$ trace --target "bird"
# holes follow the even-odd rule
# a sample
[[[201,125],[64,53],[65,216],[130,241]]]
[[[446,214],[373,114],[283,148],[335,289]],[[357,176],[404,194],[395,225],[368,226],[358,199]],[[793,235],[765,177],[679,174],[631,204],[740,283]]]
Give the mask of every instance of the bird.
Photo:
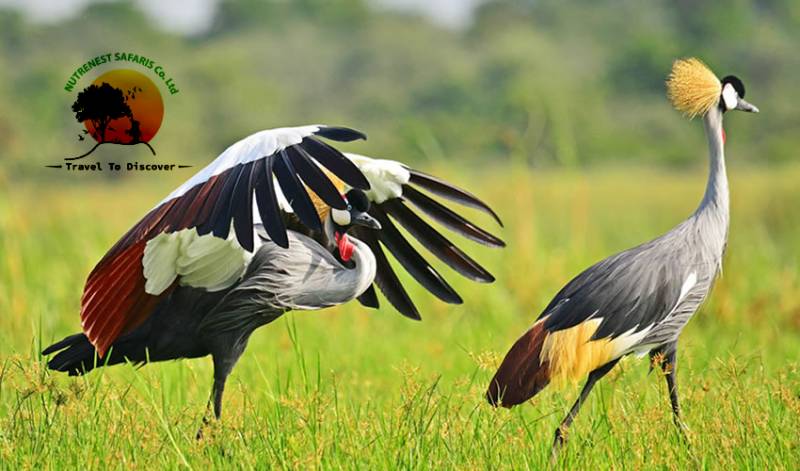
[[[245,349],[252,332],[291,311],[316,310],[357,299],[364,307],[379,308],[375,285],[402,315],[418,321],[422,316],[390,263],[384,247],[417,282],[445,303],[460,304],[463,299],[401,232],[398,224],[439,260],[470,280],[490,284],[495,277],[422,218],[417,211],[461,236],[489,247],[504,247],[503,241],[434,198],[481,210],[503,225],[494,210],[472,194],[434,176],[413,169],[396,161],[342,153],[324,140],[348,142],[367,138],[362,132],[343,127],[314,125],[262,130],[231,145],[213,161],[163,199],[113,245],[89,274],[81,300],[81,331],[44,349],[50,369],[78,376],[100,367],[122,363],[142,364],[184,358],[213,357],[213,384],[203,423],[211,411],[220,420],[225,382]]]
[[[666,84],[668,97],[674,107],[688,117],[702,116],[708,144],[710,169],[704,196],[694,212],[666,234],[598,262],[576,276],[559,291],[528,330],[510,348],[488,386],[486,397],[491,405],[509,408],[526,402],[550,383],[586,380],[574,404],[556,430],[552,448],[554,456],[566,441],[567,431],[595,384],[626,355],[651,356],[650,368],[659,363],[665,378],[674,421],[680,431],[684,433],[676,381],[678,341],[681,331],[707,297],[722,268],[729,227],[729,192],[725,166],[723,116],[729,111],[759,112],[758,108],[744,100],[745,90],[742,81],[733,74],[720,79],[698,58],[682,58],[674,62]]]

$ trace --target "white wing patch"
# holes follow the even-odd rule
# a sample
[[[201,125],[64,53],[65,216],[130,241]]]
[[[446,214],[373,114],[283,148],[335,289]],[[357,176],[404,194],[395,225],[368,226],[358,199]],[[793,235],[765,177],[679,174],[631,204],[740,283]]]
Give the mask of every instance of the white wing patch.
[[[145,248],[142,261],[143,265],[143,271],[146,282],[145,286],[145,290],[148,294],[155,295],[159,295],[169,286],[170,286],[177,276],[175,267],[180,245],[180,240],[181,232],[173,233],[162,233],[147,242]]]
[[[238,141],[230,146],[212,162],[175,190],[159,203],[156,207],[171,199],[179,197],[195,186],[239,164],[251,162],[276,152],[292,145],[299,144],[304,138],[313,134],[320,129],[320,125],[308,125],[310,126],[288,127],[265,130],[257,132]]]
[[[217,291],[230,287],[243,275],[253,255],[260,245],[260,238],[254,236],[255,248],[252,253],[245,250],[238,243],[232,229],[227,240],[215,237],[211,233],[200,237],[195,229],[189,229],[171,233],[162,233],[147,242],[143,258],[143,271],[146,282],[144,291],[153,295],[161,294],[178,276],[180,285],[206,289],[208,291]]]
[[[405,166],[398,162],[390,160],[374,159],[357,154],[345,153],[344,155],[352,161],[361,171],[367,179],[370,184],[370,190],[366,191],[367,197],[372,201],[379,204],[391,199],[400,197],[402,194],[402,185],[407,184],[410,178],[410,173]]]
[[[651,330],[653,326],[650,325],[637,332],[635,331],[639,326],[635,327],[615,338],[613,342],[615,350],[615,355],[618,357],[632,353],[640,355],[642,347],[638,342],[642,341]],[[646,353],[650,350],[648,348],[643,351]]]
[[[696,272],[691,272],[687,277],[682,286],[680,294],[677,302],[676,307],[684,300],[686,296],[697,283],[697,276]]]

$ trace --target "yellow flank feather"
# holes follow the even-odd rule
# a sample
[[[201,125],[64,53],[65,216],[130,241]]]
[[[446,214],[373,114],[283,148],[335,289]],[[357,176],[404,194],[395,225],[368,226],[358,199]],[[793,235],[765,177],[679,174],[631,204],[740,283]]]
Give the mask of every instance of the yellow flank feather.
[[[307,187],[310,198],[322,222],[324,223],[331,209],[314,191]],[[339,191],[340,193],[344,194],[344,190],[345,186],[344,182],[335,175],[324,168],[321,169]]]
[[[589,340],[596,331],[603,319],[591,319],[573,327],[548,334],[544,341],[540,358],[542,363],[548,363],[550,381],[557,384],[563,384],[569,380],[574,381],[582,380],[592,371],[614,359],[619,349],[614,340],[609,339]]]
[[[666,82],[668,98],[676,109],[691,118],[707,113],[711,108],[717,104],[721,94],[722,88],[721,82],[715,75],[703,62],[696,58],[677,59],[673,64],[672,70]]]

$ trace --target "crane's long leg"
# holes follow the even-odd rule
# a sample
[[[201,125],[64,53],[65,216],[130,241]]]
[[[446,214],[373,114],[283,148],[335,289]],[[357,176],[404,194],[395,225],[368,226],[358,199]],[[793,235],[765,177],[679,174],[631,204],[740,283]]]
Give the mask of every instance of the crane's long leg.
[[[566,435],[567,431],[596,382],[608,373],[618,363],[619,358],[591,372],[579,396],[569,412],[555,432],[555,437],[552,449],[554,458],[559,450],[566,440]]]
[[[222,409],[222,400],[226,381],[235,363],[238,356],[231,361],[229,358],[221,359],[215,356],[214,359],[214,380],[211,394],[208,401],[206,411],[202,420],[203,423],[196,435],[196,439],[202,439],[204,427],[209,424],[209,413],[213,407],[214,416],[218,421],[221,417]]]
[[[676,422],[681,420],[681,413],[675,377],[676,377],[677,358],[677,353],[674,349],[669,353],[667,354],[663,363],[662,364],[662,370],[665,375],[669,396],[674,417]]]
[[[221,390],[218,393],[217,380],[215,379],[205,412],[202,418],[202,425],[198,430],[195,438],[200,441],[203,437],[203,430],[210,422],[210,416],[212,409],[212,404],[214,409],[214,414],[217,420],[220,420],[221,410],[221,403],[222,393],[224,390],[224,382]]]
[[[676,381],[677,361],[677,344],[672,344],[665,347],[661,350],[664,354],[664,358],[660,365],[664,374],[673,414],[673,419],[680,432],[685,435],[687,428],[682,420]]]
[[[221,419],[222,405],[222,399],[224,391],[227,375],[219,379],[215,378],[212,390],[213,406],[214,415],[217,420]]]

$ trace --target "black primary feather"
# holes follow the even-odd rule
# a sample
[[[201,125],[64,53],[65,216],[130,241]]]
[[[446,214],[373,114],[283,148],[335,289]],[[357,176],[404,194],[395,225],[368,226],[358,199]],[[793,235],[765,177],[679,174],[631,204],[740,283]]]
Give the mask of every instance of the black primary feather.
[[[376,231],[369,229],[354,226],[353,230],[355,237],[367,244],[375,257],[377,269],[376,270],[375,283],[393,307],[406,317],[416,320],[422,320],[419,312],[394,271],[381,246],[378,240]]]
[[[490,247],[505,247],[505,243],[500,239],[469,221],[445,206],[409,185],[403,186],[403,197],[430,217],[451,230],[471,240]]]
[[[286,149],[288,155],[292,163],[297,170],[302,180],[328,205],[334,208],[342,210],[346,209],[347,205],[338,190],[333,184],[328,176],[312,161],[310,156],[299,146],[294,146]]]
[[[253,220],[253,211],[252,207],[253,195],[253,190],[251,185],[254,178],[254,174],[255,162],[250,162],[245,167],[238,180],[233,192],[233,196],[231,200],[231,208],[230,212],[233,217],[233,225],[237,240],[242,247],[249,252],[254,251]]]
[[[303,223],[311,229],[321,231],[322,227],[321,222],[315,208],[289,159],[288,154],[282,149],[274,162],[274,169],[279,183],[284,195],[292,208]]]
[[[363,306],[376,309],[379,308],[379,303],[375,289],[374,290],[374,284],[369,286],[365,292],[360,295],[357,299]]]
[[[204,235],[213,231],[214,236],[226,239],[229,233],[231,217],[228,211],[231,197],[237,180],[243,169],[241,164],[231,168],[225,178],[222,189],[215,199],[214,207],[206,222],[200,225],[197,229],[198,235]]]
[[[276,199],[273,176],[273,168],[274,156],[268,156],[263,159],[264,164],[260,166],[263,180],[262,184],[256,187],[256,200],[264,228],[268,235],[275,243],[284,248],[288,248],[288,237],[286,233],[286,228]]]
[[[368,190],[370,186],[366,178],[355,164],[337,150],[323,142],[311,137],[306,137],[299,145],[310,155],[329,170],[340,178],[346,183],[352,187],[364,190]]]
[[[345,127],[327,126],[321,126],[318,131],[313,134],[329,139],[342,142],[350,142],[356,140],[366,140],[367,136],[363,133],[357,130]]]
[[[370,214],[380,222],[382,228],[379,232],[380,241],[384,244],[406,270],[425,288],[443,301],[452,304],[461,304],[463,300],[432,266],[413,248],[394,225],[381,207],[377,205],[370,210]]]
[[[496,279],[486,270],[443,236],[406,206],[398,199],[387,201],[381,205],[384,209],[429,251],[442,261],[462,275],[474,281],[483,282],[491,282]]]
[[[502,228],[503,224],[498,215],[485,203],[472,194],[464,190],[454,186],[439,178],[413,169],[408,169],[411,175],[409,182],[417,185],[441,197],[458,203],[466,206],[478,209],[492,216]]]

